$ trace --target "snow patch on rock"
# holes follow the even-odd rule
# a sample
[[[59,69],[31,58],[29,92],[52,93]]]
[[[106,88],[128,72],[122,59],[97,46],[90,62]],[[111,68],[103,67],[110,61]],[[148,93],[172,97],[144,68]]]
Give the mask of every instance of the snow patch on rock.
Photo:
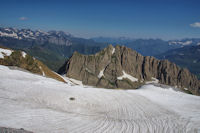
[[[82,82],[82,81],[71,78],[67,77],[64,75],[62,77],[65,81],[67,83],[70,85],[75,85],[84,86]]]
[[[41,66],[38,67],[41,69],[43,77],[44,75],[45,77],[45,74]]]
[[[25,58],[27,54],[23,51],[21,52],[23,57]]]
[[[147,81],[146,84],[159,83],[159,80],[153,77],[152,78],[151,77],[152,81]]]
[[[112,53],[113,55],[115,51],[115,48],[113,48]]]
[[[0,48],[0,58],[4,58],[4,55],[9,56],[11,55],[13,51],[12,50]]]
[[[98,77],[98,78],[102,78],[100,77],[104,76],[104,70],[106,69],[102,69],[99,74]]]
[[[137,82],[138,80],[138,79],[128,74],[124,71],[123,70],[123,75],[119,77],[117,77],[118,80],[122,80],[122,79],[126,78],[132,81],[133,82]]]

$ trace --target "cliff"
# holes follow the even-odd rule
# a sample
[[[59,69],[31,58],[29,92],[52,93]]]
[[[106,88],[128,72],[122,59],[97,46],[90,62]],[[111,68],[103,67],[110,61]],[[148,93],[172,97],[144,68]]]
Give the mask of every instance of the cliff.
[[[146,56],[145,57],[133,50],[129,48],[122,46],[118,46],[114,47],[111,45],[99,52],[94,55],[83,55],[75,52],[72,56],[60,70],[59,73],[66,74],[66,76],[79,80],[83,81],[83,84],[107,88],[116,88],[135,89],[144,84],[148,81],[157,80],[162,84],[170,85],[171,86],[175,86],[184,90],[188,90],[191,94],[200,95],[200,82],[195,75],[191,74],[187,69],[181,68],[175,64],[170,62],[167,60],[159,60],[153,57]]]

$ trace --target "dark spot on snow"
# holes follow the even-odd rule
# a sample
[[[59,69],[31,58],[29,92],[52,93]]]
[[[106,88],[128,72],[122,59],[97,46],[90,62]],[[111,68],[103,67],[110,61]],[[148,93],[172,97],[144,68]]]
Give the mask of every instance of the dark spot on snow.
[[[70,97],[69,100],[75,100],[75,98],[74,97]]]

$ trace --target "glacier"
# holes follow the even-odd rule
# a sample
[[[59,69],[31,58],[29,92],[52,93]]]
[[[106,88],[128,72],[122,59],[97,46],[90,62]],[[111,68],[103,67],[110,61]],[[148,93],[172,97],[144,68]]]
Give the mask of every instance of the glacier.
[[[74,133],[102,133],[106,132],[113,133],[123,132],[144,133],[148,132],[153,133],[160,133],[179,132],[183,133],[192,132],[200,132],[200,97],[173,90],[172,88],[165,88],[157,87],[151,84],[145,85],[136,90],[114,90],[110,89],[96,88],[89,86],[81,86],[69,81],[69,77],[64,79],[70,83],[63,83],[50,78],[15,69],[0,65],[0,127],[20,128],[39,133],[63,133],[67,132]]]

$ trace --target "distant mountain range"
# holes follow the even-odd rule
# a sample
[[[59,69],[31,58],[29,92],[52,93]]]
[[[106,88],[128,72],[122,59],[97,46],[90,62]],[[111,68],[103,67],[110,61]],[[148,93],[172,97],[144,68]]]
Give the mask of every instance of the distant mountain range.
[[[69,46],[72,45],[72,41],[69,39],[72,38],[72,35],[68,33],[66,33],[62,31],[52,31],[46,32],[39,30],[34,31],[29,29],[25,29],[7,28],[0,28],[0,36],[3,37],[11,37],[20,40],[30,40],[39,41],[41,43],[47,42],[49,43],[53,43],[53,44]]]
[[[199,54],[197,50],[195,53],[193,49],[199,49],[197,48],[200,44],[200,39],[195,38],[189,39],[175,40],[171,40],[167,41],[159,39],[132,39],[124,37],[115,38],[103,37],[98,37],[90,39],[87,39],[75,37],[69,33],[61,31],[49,31],[47,32],[39,30],[22,29],[10,28],[0,28],[0,46],[4,46],[10,48],[18,50],[22,50],[26,52],[37,59],[41,61],[54,71],[57,71],[74,52],[76,51],[82,54],[94,54],[98,52],[102,49],[106,47],[110,44],[115,45],[119,44],[131,48],[135,50],[139,53],[145,56],[154,56],[160,59],[167,59],[177,64],[182,67],[187,67],[191,72],[195,74],[200,78],[199,65]],[[186,56],[181,56],[182,53]]]
[[[97,42],[105,43],[116,44],[122,44],[130,42],[134,40],[134,39],[129,38],[125,37],[95,37],[91,38],[91,39]]]
[[[92,40],[74,37],[71,34],[60,31],[52,31],[46,32],[39,30],[34,31],[29,29],[25,29],[5,28],[0,28],[0,45],[14,49],[17,49],[25,51],[31,55],[45,63],[46,65],[55,71],[57,71],[58,70],[60,66],[62,66],[66,59],[71,56],[74,51],[77,51],[84,54],[92,54],[98,52],[104,44],[100,43],[98,43]]]
[[[98,42],[110,44],[116,45],[118,44],[126,46],[135,50],[145,56],[154,56],[168,51],[169,50],[170,50],[183,47],[186,46],[193,46],[200,45],[200,39],[189,39],[175,40],[171,40],[167,41],[159,39],[132,39],[124,37],[115,38],[103,37],[98,37],[94,38],[90,38]]]

